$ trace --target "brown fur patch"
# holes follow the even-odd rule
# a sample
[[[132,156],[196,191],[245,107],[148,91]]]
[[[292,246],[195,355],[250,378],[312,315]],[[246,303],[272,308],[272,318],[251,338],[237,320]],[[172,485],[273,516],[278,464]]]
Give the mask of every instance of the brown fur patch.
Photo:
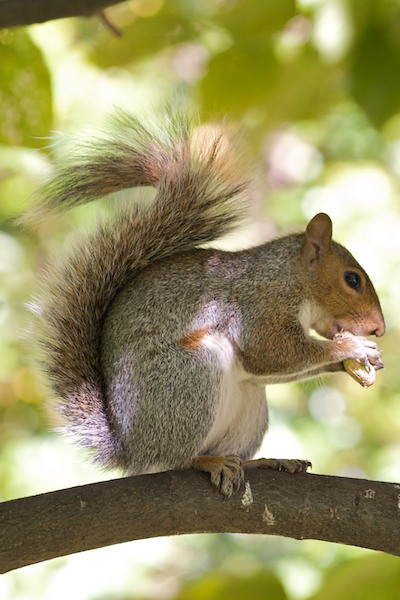
[[[193,351],[197,351],[201,345],[202,341],[206,335],[210,334],[213,331],[209,328],[202,329],[196,330],[185,336],[181,338],[178,342],[179,345],[189,350]]]

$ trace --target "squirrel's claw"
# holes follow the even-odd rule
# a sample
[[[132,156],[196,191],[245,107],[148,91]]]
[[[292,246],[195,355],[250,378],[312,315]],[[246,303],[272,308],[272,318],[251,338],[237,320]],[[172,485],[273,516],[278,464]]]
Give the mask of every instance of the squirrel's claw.
[[[191,467],[197,470],[210,473],[212,485],[224,496],[229,498],[232,494],[238,490],[244,479],[244,475],[242,467],[242,460],[237,456],[198,456],[193,462]]]

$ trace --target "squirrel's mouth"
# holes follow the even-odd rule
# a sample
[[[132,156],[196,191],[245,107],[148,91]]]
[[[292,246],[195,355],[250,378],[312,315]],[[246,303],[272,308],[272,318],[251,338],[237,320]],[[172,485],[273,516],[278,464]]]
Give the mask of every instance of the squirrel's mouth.
[[[337,335],[339,332],[343,331],[343,329],[340,325],[335,323],[325,332],[324,337],[326,337],[328,339],[332,340],[336,334]]]
[[[335,322],[324,330],[320,331],[317,330],[318,333],[327,339],[331,340],[339,333],[347,332],[355,336],[375,336],[380,337],[384,331],[384,325],[378,324],[374,321],[365,319],[365,321],[360,320],[353,324],[344,324],[339,322]]]
[[[323,327],[318,327],[317,325],[313,327],[313,331],[320,336],[326,339],[332,340],[336,334],[337,334],[342,331],[343,331],[343,327],[338,323],[332,323],[334,324],[327,325],[321,326]]]

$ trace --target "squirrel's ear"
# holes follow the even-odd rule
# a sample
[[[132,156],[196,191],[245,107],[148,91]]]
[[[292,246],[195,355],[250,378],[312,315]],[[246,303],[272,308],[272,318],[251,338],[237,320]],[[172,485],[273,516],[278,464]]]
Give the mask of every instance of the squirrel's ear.
[[[321,253],[330,249],[332,238],[332,222],[329,216],[324,213],[319,213],[311,219],[306,228],[304,243],[302,250],[302,256],[306,263],[311,266],[318,261]]]

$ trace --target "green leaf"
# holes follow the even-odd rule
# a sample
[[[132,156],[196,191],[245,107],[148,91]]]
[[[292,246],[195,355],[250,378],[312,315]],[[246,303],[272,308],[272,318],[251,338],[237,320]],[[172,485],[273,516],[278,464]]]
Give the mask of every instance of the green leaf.
[[[311,600],[340,600],[347,598],[354,600],[385,600],[391,598],[400,598],[400,579],[399,558],[382,555],[375,555],[364,559],[347,562],[341,565],[328,575],[321,590]]]
[[[273,48],[274,34],[284,28],[287,22],[295,13],[294,3],[290,0],[274,0],[274,1],[254,3],[250,7],[248,2],[238,2],[215,17],[215,23],[229,33],[232,41],[230,47],[216,56],[210,63],[208,72],[201,84],[203,107],[206,111],[214,112],[216,99],[222,102],[222,109],[234,112],[241,112],[245,107],[265,104],[270,91],[278,86],[281,66],[278,62]]]
[[[174,0],[166,0],[161,9],[152,16],[134,16],[130,25],[122,25],[122,36],[118,38],[111,36],[109,31],[102,30],[93,42],[93,46],[89,53],[90,59],[101,68],[126,65],[134,61],[142,60],[153,56],[166,48],[198,37],[198,29],[195,21],[182,8],[181,3]]]
[[[266,597],[269,600],[287,600],[287,596],[282,585],[276,576],[271,573],[261,572],[251,577],[241,577],[230,575],[221,575],[213,574],[205,577],[195,583],[190,585],[178,596],[176,600],[220,600],[225,598],[231,600],[264,600]]]
[[[373,123],[378,126],[384,125],[385,121],[397,113],[400,109],[400,39],[397,28],[393,28],[393,24],[389,22],[377,23],[372,23],[362,34],[352,54],[349,75],[350,89],[356,100],[365,111]]]
[[[220,26],[229,30],[234,34],[239,33],[245,36],[250,37],[254,35],[259,36],[265,39],[276,33],[284,28],[289,19],[293,18],[297,13],[294,0],[269,0],[265,2],[257,2],[249,3],[248,0],[240,0],[234,3],[226,3],[215,17],[214,22]]]
[[[25,31],[21,29],[0,31],[0,143],[19,146],[42,147],[46,144],[40,138],[48,136],[52,121],[52,101],[50,79],[49,73],[40,51]]]
[[[324,112],[337,101],[339,92],[336,80],[332,75],[332,68],[322,64],[317,53],[311,47],[304,47],[294,59],[287,62],[280,62],[276,56],[271,45],[265,40],[258,44],[254,39],[249,43],[241,38],[227,51],[217,56],[210,64],[208,73],[200,85],[202,96],[202,107],[205,113],[214,112],[216,103],[223,111],[239,115],[250,108],[263,112],[263,125],[268,128],[291,120],[313,118]]]

